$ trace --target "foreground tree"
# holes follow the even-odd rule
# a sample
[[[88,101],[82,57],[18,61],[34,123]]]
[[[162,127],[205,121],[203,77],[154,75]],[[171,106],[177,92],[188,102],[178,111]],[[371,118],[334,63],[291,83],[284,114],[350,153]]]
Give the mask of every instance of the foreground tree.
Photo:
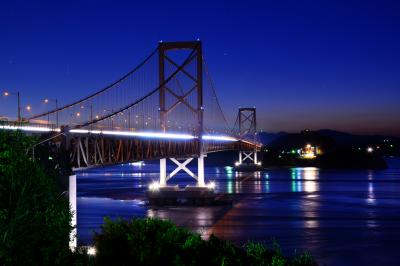
[[[30,147],[35,143],[35,139],[27,136],[20,132],[8,132],[0,131],[0,265],[52,265],[69,264],[72,254],[68,248],[71,216],[67,199],[61,195],[55,184],[55,176],[49,176],[42,167],[28,156]]]

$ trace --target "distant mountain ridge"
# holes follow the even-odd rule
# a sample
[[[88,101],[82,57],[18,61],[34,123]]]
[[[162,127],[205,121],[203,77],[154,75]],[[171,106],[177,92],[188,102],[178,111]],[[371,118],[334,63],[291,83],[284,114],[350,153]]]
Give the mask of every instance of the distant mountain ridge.
[[[288,134],[287,132],[270,133],[266,132],[260,132],[259,131],[258,136],[262,144],[267,145],[271,143],[277,139],[284,136]]]

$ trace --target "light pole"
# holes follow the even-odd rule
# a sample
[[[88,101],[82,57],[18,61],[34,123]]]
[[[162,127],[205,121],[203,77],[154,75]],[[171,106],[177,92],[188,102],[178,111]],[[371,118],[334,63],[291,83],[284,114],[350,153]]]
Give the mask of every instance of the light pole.
[[[55,107],[57,111],[58,107],[58,99],[50,99],[46,98],[45,100],[44,98],[44,103],[46,104],[50,102],[50,101],[55,102]],[[58,129],[58,113],[56,110],[56,126]],[[48,119],[49,121],[49,117],[48,115]]]
[[[10,92],[6,91],[2,94],[7,97],[11,95],[17,96],[18,102],[18,107],[17,112],[18,118],[18,122],[21,122],[21,110],[20,103],[21,105],[20,97],[20,93],[19,91],[15,92]]]

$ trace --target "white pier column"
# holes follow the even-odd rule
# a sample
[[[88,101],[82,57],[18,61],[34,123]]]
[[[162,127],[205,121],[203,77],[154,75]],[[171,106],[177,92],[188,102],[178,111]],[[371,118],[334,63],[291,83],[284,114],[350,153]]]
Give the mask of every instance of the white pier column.
[[[256,149],[254,152],[254,164],[258,164],[257,153]]]
[[[167,160],[166,158],[162,158],[161,160],[160,158],[160,186],[162,187],[166,186],[166,160]]]
[[[77,210],[76,193],[77,189],[76,188],[76,175],[71,175],[69,178],[69,203],[71,210],[72,214],[71,225],[73,228],[70,233],[70,239],[69,246],[72,251],[74,251],[77,247],[77,227],[76,229],[77,221]]]
[[[242,164],[242,153],[243,152],[239,151],[239,164]]]
[[[202,187],[206,186],[205,185],[204,178],[204,156],[202,153],[198,158],[198,171],[197,186]]]

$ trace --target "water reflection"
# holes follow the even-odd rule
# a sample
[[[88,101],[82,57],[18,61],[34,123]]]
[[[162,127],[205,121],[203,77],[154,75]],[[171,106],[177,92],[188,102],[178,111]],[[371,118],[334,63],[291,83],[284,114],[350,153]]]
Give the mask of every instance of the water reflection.
[[[233,167],[226,166],[225,169],[228,181],[227,182],[227,192],[228,194],[232,194],[233,192]]]
[[[294,192],[305,192],[312,193],[318,191],[319,187],[318,178],[319,180],[319,169],[314,167],[307,167],[303,168],[291,168],[291,191]]]
[[[370,170],[368,173],[368,190],[367,203],[371,205],[375,205],[376,203],[376,201],[374,191],[373,174],[372,170],[371,172]]]
[[[255,179],[254,183],[255,189],[253,190],[257,193],[261,193],[262,192],[261,181],[261,172],[259,171],[255,172],[254,173],[254,179]]]
[[[270,192],[269,181],[269,175],[267,172],[265,175],[266,182],[265,180],[265,190],[268,194]]]

